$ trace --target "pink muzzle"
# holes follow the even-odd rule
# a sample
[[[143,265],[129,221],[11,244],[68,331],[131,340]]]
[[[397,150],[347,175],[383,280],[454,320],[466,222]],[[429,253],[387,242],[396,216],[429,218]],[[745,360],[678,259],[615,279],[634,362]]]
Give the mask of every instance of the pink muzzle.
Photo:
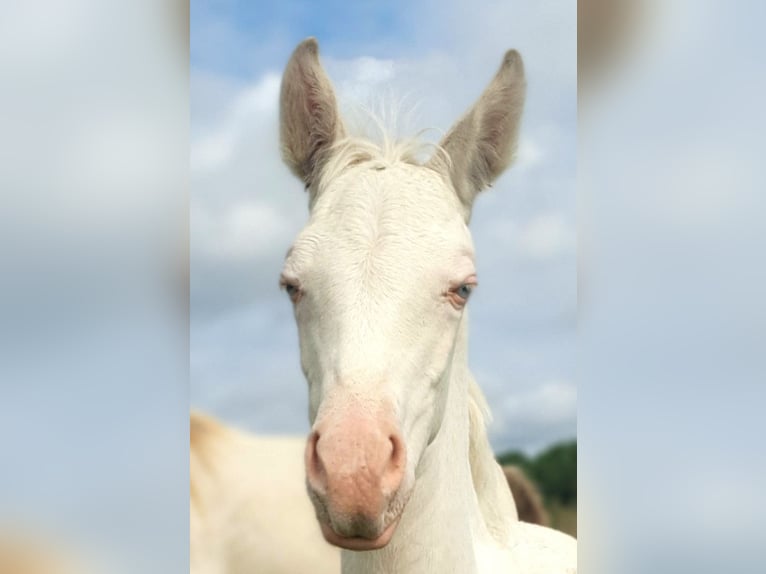
[[[355,550],[377,549],[386,545],[395,531],[399,516],[390,512],[390,503],[402,484],[406,465],[406,453],[404,443],[394,422],[353,413],[318,422],[308,438],[305,456],[308,488],[315,505],[324,536],[332,544]]]

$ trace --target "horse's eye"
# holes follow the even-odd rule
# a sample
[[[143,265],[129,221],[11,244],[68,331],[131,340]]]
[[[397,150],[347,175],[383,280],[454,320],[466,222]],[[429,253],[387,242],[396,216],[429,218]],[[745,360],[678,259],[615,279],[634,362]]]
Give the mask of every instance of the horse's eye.
[[[469,284],[462,284],[456,289],[455,293],[460,297],[465,300],[467,300],[471,294],[473,289],[473,285]]]
[[[476,286],[476,282],[466,282],[452,288],[446,293],[448,301],[458,310],[463,308],[466,304],[468,299]]]
[[[300,299],[301,293],[301,289],[296,283],[282,279],[281,286],[286,292],[294,304]]]

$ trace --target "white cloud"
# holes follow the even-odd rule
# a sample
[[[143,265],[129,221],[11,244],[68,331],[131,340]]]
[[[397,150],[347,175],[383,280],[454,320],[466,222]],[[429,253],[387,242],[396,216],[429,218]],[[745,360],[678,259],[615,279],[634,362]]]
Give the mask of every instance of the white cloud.
[[[521,229],[518,238],[519,249],[529,258],[541,260],[549,259],[574,252],[575,242],[574,230],[567,223],[561,213],[547,213],[533,219],[525,224]]]
[[[522,424],[527,423],[554,425],[568,422],[574,419],[576,415],[577,393],[575,385],[567,381],[549,381],[525,393],[517,395],[511,394],[505,399],[502,410],[510,423]]]
[[[576,248],[576,233],[573,225],[569,223],[563,213],[555,211],[542,213],[520,222],[514,221],[508,221],[504,218],[498,217],[489,222],[488,232],[493,240],[504,248],[506,252],[521,260],[543,263],[574,255]]]
[[[328,69],[332,70],[337,66],[339,72],[342,72],[346,79],[338,82],[338,89],[353,99],[362,99],[368,97],[375,87],[391,81],[395,75],[395,61],[388,59],[381,59],[370,57],[361,57],[349,61],[327,62]]]
[[[574,437],[576,433],[577,407],[577,389],[572,382],[560,380],[551,380],[534,385],[517,392],[507,389],[493,401],[493,422],[490,428],[493,441],[501,450],[521,448],[529,453],[533,453],[556,441],[567,440]]]
[[[518,170],[525,170],[537,166],[544,158],[544,150],[535,142],[527,137],[522,137],[519,144],[513,169]]]
[[[190,218],[194,236],[193,241],[195,248],[209,257],[254,262],[263,256],[271,253],[272,246],[285,236],[285,230],[290,228],[283,215],[273,206],[267,203],[251,201],[224,207],[220,212],[204,209],[197,205],[192,205]]]
[[[241,144],[242,133],[259,118],[271,118],[276,116],[281,77],[276,74],[270,73],[264,76],[255,84],[244,88],[235,97],[233,101],[228,103],[229,108],[219,125],[212,126],[209,133],[192,138],[191,151],[191,167],[196,172],[208,172],[223,168]]]

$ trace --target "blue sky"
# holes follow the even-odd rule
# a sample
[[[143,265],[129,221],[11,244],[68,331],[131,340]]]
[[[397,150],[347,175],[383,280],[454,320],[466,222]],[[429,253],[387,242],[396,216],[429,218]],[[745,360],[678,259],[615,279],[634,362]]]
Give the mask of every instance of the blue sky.
[[[418,38],[418,26],[408,14],[418,8],[411,3],[399,1],[385,2],[350,2],[335,1],[315,2],[305,1],[293,2],[193,1],[191,13],[191,61],[193,66],[247,79],[265,71],[285,53],[284,49],[295,45],[306,36],[313,35],[322,39],[324,48],[339,54],[357,55],[360,49],[370,56],[397,56],[381,47],[396,44],[411,46]]]
[[[437,128],[428,137],[437,138],[473,103],[493,75],[506,49],[518,48],[524,57],[529,85],[518,163],[475,206],[472,228],[483,285],[471,302],[471,367],[494,408],[490,437],[497,450],[517,448],[532,452],[576,435],[576,395],[574,345],[576,329],[576,235],[575,212],[576,140],[576,14],[573,2],[449,2],[381,3],[300,3],[192,2],[191,259],[192,263],[191,404],[239,425],[263,433],[305,433],[308,427],[306,387],[299,368],[296,331],[289,304],[276,288],[282,257],[308,216],[302,187],[281,163],[278,152],[278,93],[281,71],[295,45],[309,35],[318,37],[321,55],[345,113],[391,99],[414,104],[403,131],[409,136],[425,127]]]

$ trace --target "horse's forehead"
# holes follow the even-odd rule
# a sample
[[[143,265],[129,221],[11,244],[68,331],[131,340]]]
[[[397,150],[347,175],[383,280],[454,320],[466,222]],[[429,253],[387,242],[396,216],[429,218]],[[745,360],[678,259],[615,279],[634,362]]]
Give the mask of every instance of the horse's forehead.
[[[371,164],[352,168],[324,187],[312,210],[310,221],[293,244],[287,267],[299,271],[309,266],[332,272],[359,269],[377,277],[408,272],[416,262],[422,270],[431,269],[437,273],[441,267],[450,267],[453,259],[472,258],[472,244],[470,235],[461,214],[457,197],[438,173],[426,167],[404,164]]]
[[[316,224],[326,221],[341,232],[346,226],[336,226],[338,221],[347,221],[371,222],[384,227],[389,231],[396,231],[397,226],[403,232],[412,232],[422,235],[422,228],[428,226],[461,229],[460,210],[458,198],[438,173],[426,167],[401,162],[390,165],[374,163],[368,166],[353,167],[328,185],[312,218]]]

